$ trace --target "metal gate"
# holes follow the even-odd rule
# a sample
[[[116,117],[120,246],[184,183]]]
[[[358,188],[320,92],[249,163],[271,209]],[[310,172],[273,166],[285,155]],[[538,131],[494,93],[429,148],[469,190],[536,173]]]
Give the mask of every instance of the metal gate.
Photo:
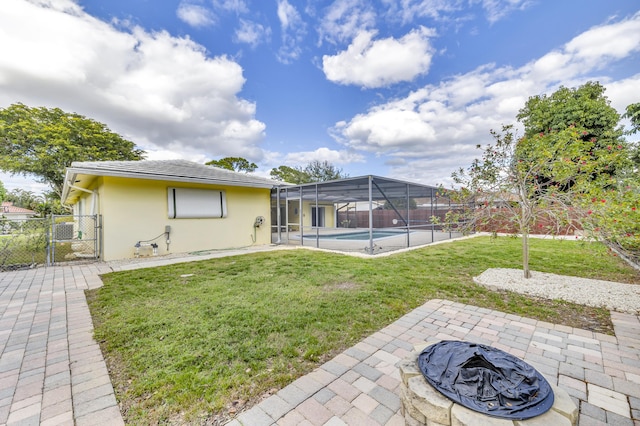
[[[101,215],[52,215],[51,218],[50,246],[48,264],[54,264],[67,261],[93,259],[99,259],[101,255]]]
[[[0,218],[0,271],[4,271],[34,267],[40,265],[51,265],[63,262],[85,259],[99,259],[101,255],[101,216],[97,215],[76,216],[72,215],[53,215],[45,218]]]

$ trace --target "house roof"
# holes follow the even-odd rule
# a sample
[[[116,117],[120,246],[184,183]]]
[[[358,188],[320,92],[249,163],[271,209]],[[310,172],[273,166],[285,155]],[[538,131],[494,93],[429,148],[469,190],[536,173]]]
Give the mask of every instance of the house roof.
[[[208,184],[260,188],[272,188],[283,183],[271,179],[249,174],[231,171],[184,160],[162,160],[152,161],[145,160],[141,161],[114,161],[74,162],[66,170],[65,181],[62,193],[62,202],[73,202],[91,183],[97,176],[107,176],[166,181]]]
[[[6,201],[2,202],[1,209],[0,213],[5,214],[11,214],[30,215],[34,215],[38,214],[35,211],[28,209],[12,205],[14,202]]]

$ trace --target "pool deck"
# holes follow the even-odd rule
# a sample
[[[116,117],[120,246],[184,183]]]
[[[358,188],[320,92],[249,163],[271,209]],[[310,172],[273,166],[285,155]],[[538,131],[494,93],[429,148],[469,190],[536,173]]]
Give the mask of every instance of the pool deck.
[[[415,346],[442,339],[462,339],[492,345],[521,358],[534,366],[552,382],[567,391],[580,409],[579,425],[640,425],[640,316],[611,312],[616,336],[606,335],[443,300],[430,300],[269,397],[229,422],[229,426],[290,425],[405,425],[400,413],[398,361],[407,356]],[[98,343],[92,338],[93,326],[83,290],[101,287],[100,273],[141,268],[251,252],[255,250],[239,250],[232,252],[216,252],[201,256],[141,259],[131,262],[82,264],[0,273],[0,425],[124,425]]]

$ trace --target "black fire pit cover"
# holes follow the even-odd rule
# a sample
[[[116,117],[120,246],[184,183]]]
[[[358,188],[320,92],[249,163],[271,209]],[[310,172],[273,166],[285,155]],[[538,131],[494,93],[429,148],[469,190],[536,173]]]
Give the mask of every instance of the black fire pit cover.
[[[436,389],[450,399],[470,409],[492,416],[508,419],[523,420],[545,413],[553,405],[554,397],[551,387],[542,375],[527,363],[505,352],[493,347],[461,341],[443,341],[423,349],[418,358],[418,365],[426,380]]]

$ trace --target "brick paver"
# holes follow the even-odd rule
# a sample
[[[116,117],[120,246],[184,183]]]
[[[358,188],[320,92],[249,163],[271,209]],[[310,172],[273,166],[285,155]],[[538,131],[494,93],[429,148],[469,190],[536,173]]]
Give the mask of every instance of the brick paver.
[[[615,337],[444,300],[432,300],[378,331],[321,366],[235,418],[229,424],[233,426],[278,425],[403,425],[399,396],[400,380],[397,364],[413,350],[442,339],[461,339],[492,345],[524,359],[545,375],[549,381],[567,391],[579,408],[581,425],[618,424],[640,425],[640,316],[612,312]],[[0,273],[0,425],[123,425],[122,419],[99,347],[92,337],[93,330],[84,290],[102,286],[99,275],[103,273],[194,260],[175,258],[171,259],[151,259],[146,262],[99,263],[52,267]]]
[[[407,348],[422,348],[431,343],[445,339],[462,339],[495,346],[525,360],[545,375],[549,381],[565,390],[580,410],[579,421],[580,425],[596,425],[600,424],[640,426],[640,318],[630,314],[612,313],[616,336],[610,336],[553,324],[444,300],[432,300],[423,305],[324,364],[311,374],[324,373],[326,387],[317,392],[300,393],[296,395],[300,403],[287,412],[271,418],[273,425],[318,424],[317,412],[308,407],[318,407],[317,393],[329,389],[334,396],[322,404],[333,416],[324,425],[344,424],[351,425],[404,424],[400,411],[399,389],[400,383],[396,364],[408,354]],[[280,391],[232,422],[234,426],[252,424],[244,421],[254,409],[264,413],[262,406],[269,406],[272,398],[280,398]],[[322,421],[329,415],[323,411]],[[327,382],[330,374],[334,380]]]
[[[106,367],[98,346],[92,336],[92,323],[83,290],[101,285],[98,275],[112,270],[107,264],[100,263],[88,265],[61,266],[0,273],[0,425],[75,425],[80,415],[91,415],[106,408],[113,409],[106,420],[94,415],[88,424],[124,425],[109,379],[96,393],[79,393],[75,385],[83,374],[92,374],[93,370],[106,372]],[[91,352],[96,355],[91,365],[92,371],[83,370],[85,355]]]

